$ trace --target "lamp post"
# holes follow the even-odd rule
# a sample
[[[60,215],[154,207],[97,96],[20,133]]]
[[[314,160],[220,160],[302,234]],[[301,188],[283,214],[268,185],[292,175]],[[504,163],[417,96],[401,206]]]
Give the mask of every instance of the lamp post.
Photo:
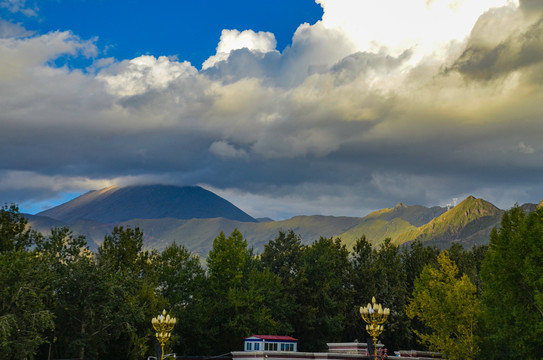
[[[166,315],[166,310],[163,310],[162,314],[152,319],[152,323],[153,327],[156,332],[156,337],[161,347],[161,356],[160,360],[164,360],[164,346],[166,342],[170,339],[172,331],[176,323],[176,318],[169,316],[171,315]]]
[[[364,307],[360,307],[360,312],[363,319],[367,324],[366,329],[369,334],[373,339],[374,343],[374,357],[377,358],[377,338],[382,332],[384,328],[382,324],[386,321],[390,313],[390,308],[383,308],[381,304],[377,304],[374,296],[372,299],[372,303]]]

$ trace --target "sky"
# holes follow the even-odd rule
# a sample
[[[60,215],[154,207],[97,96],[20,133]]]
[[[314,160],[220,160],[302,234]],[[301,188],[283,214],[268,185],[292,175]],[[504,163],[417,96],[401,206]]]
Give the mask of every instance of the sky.
[[[158,1],[53,0],[0,0],[0,203],[17,203],[23,212],[34,213],[56,205],[88,191],[114,185],[152,184],[199,185],[219,194],[254,217],[268,217],[278,220],[300,215],[364,216],[373,210],[391,207],[398,203],[445,206],[470,195],[483,198],[502,208],[543,199],[543,4],[538,0],[394,0]]]

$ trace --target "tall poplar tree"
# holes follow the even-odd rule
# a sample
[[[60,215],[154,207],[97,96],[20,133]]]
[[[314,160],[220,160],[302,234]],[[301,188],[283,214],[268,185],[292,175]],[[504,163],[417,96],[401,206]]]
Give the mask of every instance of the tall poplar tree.
[[[431,266],[425,267],[415,282],[413,296],[406,309],[407,315],[411,318],[418,318],[431,330],[426,333],[415,331],[422,344],[428,346],[431,351],[440,351],[445,358],[452,360],[468,360],[475,359],[479,353],[479,340],[477,336],[477,327],[480,316],[480,302],[476,295],[477,290],[466,274],[459,277],[459,269],[449,257],[448,251],[444,251],[438,257],[438,269]]]
[[[482,296],[484,308],[485,340],[482,355],[490,359],[494,358],[507,359],[517,358],[528,359],[543,359],[543,207],[527,215],[520,207],[515,207],[503,215],[500,229],[491,233],[489,249],[483,262],[482,271],[483,289]]]

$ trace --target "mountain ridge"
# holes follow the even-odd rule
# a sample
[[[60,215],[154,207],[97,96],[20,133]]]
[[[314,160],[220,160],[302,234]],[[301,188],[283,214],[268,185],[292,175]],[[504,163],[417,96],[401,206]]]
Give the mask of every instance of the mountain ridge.
[[[489,202],[482,199],[478,199],[470,195],[459,204],[441,215],[435,218],[425,225],[409,231],[395,238],[393,242],[398,245],[416,240],[426,243],[440,246],[444,243],[463,242],[473,245],[480,243],[483,238],[487,238],[493,228],[498,226],[504,211],[498,208]]]
[[[426,244],[445,248],[456,242],[468,247],[488,243],[489,234],[492,229],[499,226],[504,211],[483,199],[468,196],[461,203],[450,209],[442,207],[429,207],[399,203],[393,207],[374,211],[363,217],[331,216],[318,215],[308,216],[302,215],[279,221],[264,219],[245,221],[218,216],[205,218],[194,217],[183,219],[172,217],[145,218],[146,214],[136,218],[103,221],[82,217],[81,213],[69,214],[71,210],[79,208],[64,207],[65,215],[64,220],[45,216],[52,214],[60,217],[49,209],[36,215],[28,215],[29,223],[33,228],[45,233],[52,227],[69,226],[74,233],[85,235],[92,249],[96,249],[101,243],[105,235],[111,232],[114,226],[140,227],[144,233],[144,247],[162,250],[173,242],[183,245],[189,250],[205,257],[211,248],[214,238],[222,231],[227,235],[237,228],[242,233],[256,253],[263,251],[264,244],[275,238],[279,232],[292,230],[300,236],[303,244],[310,244],[320,237],[329,237],[340,238],[347,248],[352,248],[356,240],[364,235],[374,246],[378,246],[387,238],[391,238],[394,244],[401,245],[418,239]],[[115,186],[94,192],[89,192],[73,203],[80,206],[98,199],[107,199],[114,193],[120,191]],[[543,200],[538,204],[524,204],[520,207],[526,212],[532,211],[543,204]],[[150,205],[158,206],[159,202]]]

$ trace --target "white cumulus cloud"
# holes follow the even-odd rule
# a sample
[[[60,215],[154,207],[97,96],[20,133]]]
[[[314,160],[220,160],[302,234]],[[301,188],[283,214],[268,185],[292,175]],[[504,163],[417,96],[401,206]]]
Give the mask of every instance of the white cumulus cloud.
[[[151,90],[160,90],[165,89],[170,83],[181,78],[197,75],[197,70],[188,62],[179,62],[164,56],[157,57],[145,55],[131,60],[127,60],[108,68],[98,75],[98,78],[106,82],[112,92],[121,96],[127,96],[141,94]]]
[[[241,31],[224,29],[221,34],[220,41],[216,50],[216,55],[212,56],[205,61],[202,66],[202,69],[210,68],[219,62],[228,59],[229,54],[234,50],[241,49],[247,49],[255,53],[267,53],[275,50],[276,46],[276,42],[274,34],[267,32],[255,32],[252,30],[247,30]]]

